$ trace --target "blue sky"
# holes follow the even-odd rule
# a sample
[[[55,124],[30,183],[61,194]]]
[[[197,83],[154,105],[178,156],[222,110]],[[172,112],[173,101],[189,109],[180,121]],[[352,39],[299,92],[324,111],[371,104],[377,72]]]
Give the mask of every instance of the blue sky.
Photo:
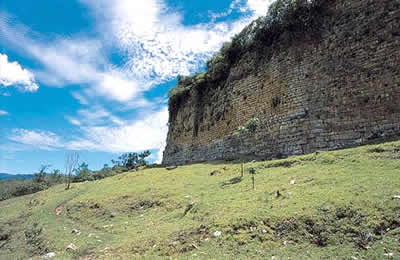
[[[206,61],[227,41],[252,20],[266,13],[270,0],[207,0],[201,1],[175,0],[57,0],[0,0],[0,172],[15,173],[33,173],[43,164],[49,164],[56,168],[63,169],[65,153],[73,151],[79,152],[82,161],[86,161],[91,169],[98,169],[120,154],[126,152],[139,152],[147,149],[152,151],[152,161],[160,161],[165,144],[168,118],[167,105],[167,91],[175,85],[177,75],[189,75],[203,68]]]

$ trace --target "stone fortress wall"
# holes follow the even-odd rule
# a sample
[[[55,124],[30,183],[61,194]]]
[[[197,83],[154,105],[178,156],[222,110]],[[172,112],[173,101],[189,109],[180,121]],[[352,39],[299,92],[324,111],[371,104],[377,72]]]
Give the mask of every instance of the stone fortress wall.
[[[167,165],[216,160],[229,160],[243,157],[259,159],[268,159],[361,145],[376,140],[384,140],[400,136],[400,2],[396,0],[332,0],[324,7],[327,12],[322,18],[320,30],[317,36],[305,34],[300,41],[293,41],[288,45],[283,36],[277,41],[271,55],[260,60],[257,54],[247,54],[230,68],[228,77],[222,82],[202,88],[193,88],[185,95],[179,98],[178,105],[170,103],[170,125],[163,162]],[[260,124],[255,133],[235,135],[235,130],[252,118],[260,118]],[[259,59],[256,64],[252,59]]]

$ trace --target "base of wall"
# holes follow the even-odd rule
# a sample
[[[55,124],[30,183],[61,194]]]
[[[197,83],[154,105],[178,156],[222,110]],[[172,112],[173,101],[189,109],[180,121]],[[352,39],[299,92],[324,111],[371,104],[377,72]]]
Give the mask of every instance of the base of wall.
[[[344,134],[340,140],[317,141],[323,139],[321,135],[308,142],[299,142],[290,144],[284,143],[278,143],[275,147],[259,144],[253,145],[254,138],[250,136],[230,136],[216,141],[208,146],[184,145],[180,145],[170,144],[166,149],[164,156],[163,165],[183,165],[191,163],[199,163],[207,161],[238,161],[265,160],[282,159],[291,156],[308,154],[320,151],[329,151],[356,147],[364,145],[374,144],[398,140],[400,139],[400,124],[395,127],[387,127],[383,130],[379,130],[370,132],[354,132],[352,137],[360,137],[353,139],[347,139]],[[337,139],[337,135],[332,135]]]

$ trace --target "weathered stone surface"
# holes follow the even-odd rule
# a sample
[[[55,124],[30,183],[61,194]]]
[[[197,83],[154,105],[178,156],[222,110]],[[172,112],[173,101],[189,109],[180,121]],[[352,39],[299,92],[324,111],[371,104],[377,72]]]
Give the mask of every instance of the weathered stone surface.
[[[187,163],[214,160],[229,160],[242,157],[249,158],[266,159],[355,146],[378,140],[386,140],[390,138],[400,136],[400,32],[400,2],[392,0],[332,0],[327,7],[329,15],[323,17],[321,31],[318,37],[309,36],[288,46],[284,38],[275,44],[272,55],[252,66],[257,68],[249,73],[244,73],[252,64],[251,53],[243,56],[230,70],[230,74],[225,82],[191,90],[179,100],[179,106],[170,107],[170,125],[163,163],[167,165],[178,165]],[[232,135],[237,128],[253,117],[261,119],[261,125],[254,134]]]

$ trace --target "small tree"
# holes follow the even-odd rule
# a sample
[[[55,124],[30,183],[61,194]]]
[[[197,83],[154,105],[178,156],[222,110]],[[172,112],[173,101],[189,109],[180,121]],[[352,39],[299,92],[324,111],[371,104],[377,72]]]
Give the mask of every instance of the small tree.
[[[243,146],[243,139],[241,135],[248,133],[253,134],[255,133],[260,124],[260,119],[259,119],[256,117],[254,117],[246,122],[244,125],[239,127],[235,130],[234,135],[236,135],[240,136],[240,141]],[[244,174],[244,163],[242,163],[241,166],[241,178],[243,178]]]
[[[63,177],[60,171],[61,170],[55,169],[54,169],[50,175],[50,181],[52,184],[56,183],[60,183],[62,181],[62,177]]]
[[[147,163],[146,158],[150,156],[152,152],[148,151],[145,151],[139,154],[134,152],[132,153],[128,153],[122,154],[118,159],[120,160],[116,161],[112,160],[112,162],[118,166],[120,166],[124,167],[128,170],[131,170],[136,169],[139,167],[147,165]]]
[[[113,171],[109,166],[108,164],[104,164],[103,168],[101,170],[97,171],[93,174],[93,178],[96,180],[102,179],[113,175]],[[117,165],[116,167],[118,167]]]
[[[151,152],[147,150],[148,151],[145,151],[140,154],[139,155],[138,166],[146,166],[147,164],[146,158],[150,156],[151,154]]]
[[[39,172],[35,173],[33,179],[33,181],[37,183],[41,183],[44,182],[47,174],[46,171],[50,166],[51,165],[41,165],[41,168],[40,166]]]
[[[248,171],[251,176],[252,182],[252,187],[254,191],[255,189],[255,181],[256,169],[252,167],[248,169]]]
[[[92,181],[94,177],[92,176],[92,172],[89,170],[88,165],[87,163],[83,162],[74,170],[75,174],[74,181],[79,182],[88,181]]]
[[[70,189],[70,185],[72,180],[72,175],[75,170],[77,167],[79,159],[79,153],[75,152],[70,152],[72,153],[67,153],[65,159],[65,173],[67,176],[67,183],[66,190]]]
[[[119,163],[121,162],[113,159],[112,158],[111,163],[115,166],[120,166],[121,163]]]

